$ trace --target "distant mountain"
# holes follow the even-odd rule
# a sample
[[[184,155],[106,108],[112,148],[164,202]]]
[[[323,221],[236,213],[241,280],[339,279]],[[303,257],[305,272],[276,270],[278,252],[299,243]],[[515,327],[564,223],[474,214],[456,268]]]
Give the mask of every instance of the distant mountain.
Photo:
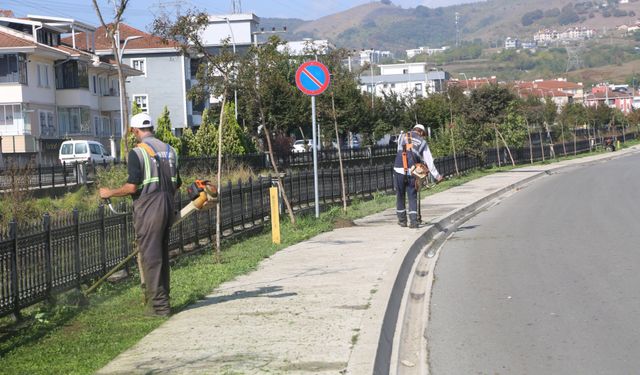
[[[427,46],[435,47],[454,43],[456,34],[456,13],[458,13],[458,28],[461,40],[471,41],[477,39],[488,41],[514,37],[524,40],[532,38],[533,33],[542,28],[588,27],[598,30],[614,28],[622,24],[634,23],[640,16],[640,0],[631,0],[621,5],[619,0],[576,1],[566,0],[493,0],[445,7],[431,8],[420,6],[413,8],[403,8],[395,5],[389,0],[379,2],[371,2],[328,16],[312,21],[305,21],[297,19],[276,19],[262,18],[261,23],[265,29],[273,27],[281,28],[286,21],[289,30],[285,37],[290,40],[308,37],[319,39],[328,39],[337,46],[352,49],[373,48],[401,53],[406,49]]]

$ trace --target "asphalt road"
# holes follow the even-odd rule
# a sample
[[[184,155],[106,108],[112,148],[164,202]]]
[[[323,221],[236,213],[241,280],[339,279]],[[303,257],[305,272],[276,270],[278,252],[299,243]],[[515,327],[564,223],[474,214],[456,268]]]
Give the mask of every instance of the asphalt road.
[[[444,244],[436,268],[427,330],[430,374],[640,374],[640,214],[640,156],[634,155],[625,158],[562,170],[537,181],[468,221]]]

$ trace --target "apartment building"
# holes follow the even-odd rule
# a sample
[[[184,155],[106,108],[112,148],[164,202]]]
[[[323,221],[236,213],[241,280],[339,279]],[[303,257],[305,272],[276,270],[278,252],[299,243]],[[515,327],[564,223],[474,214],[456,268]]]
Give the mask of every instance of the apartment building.
[[[596,107],[605,105],[611,108],[620,110],[622,113],[627,114],[631,113],[634,109],[634,95],[630,92],[626,90],[614,90],[614,85],[601,84],[592,88],[590,93],[585,96],[584,102],[585,106],[589,106]]]
[[[23,160],[51,161],[56,160],[60,144],[66,139],[93,139],[101,141],[106,148],[115,153],[120,136],[120,117],[117,86],[117,71],[113,62],[101,58],[91,51],[84,51],[62,44],[61,37],[66,34],[74,34],[78,31],[85,33],[86,44],[92,46],[94,27],[75,20],[53,17],[27,16],[26,18],[0,17],[0,131],[2,152],[5,157]],[[124,68],[129,77],[140,73],[130,68]]]
[[[412,98],[426,97],[432,94],[446,91],[446,84],[450,77],[449,72],[439,71],[431,71],[427,69],[426,63],[403,63],[401,64],[383,64],[379,66],[381,71],[381,75],[368,76],[364,75],[360,77],[360,88],[361,92],[371,94],[375,96],[382,96],[394,93],[406,97],[414,97]]]
[[[191,58],[183,54],[178,44],[169,41],[165,41],[158,37],[137,29],[124,23],[120,23],[119,30],[120,49],[122,53],[122,62],[141,72],[140,74],[129,78],[126,83],[126,91],[129,98],[129,106],[135,102],[142,111],[149,114],[153,118],[159,117],[166,105],[170,113],[171,124],[175,133],[180,134],[183,128],[199,125],[200,121],[193,116],[193,102],[187,98],[187,92],[191,85]],[[95,30],[95,54],[103,58],[114,59],[110,41],[102,25]],[[77,33],[63,38],[62,42],[67,45],[74,45],[84,51],[91,50],[92,46],[87,44],[87,39],[85,33]]]

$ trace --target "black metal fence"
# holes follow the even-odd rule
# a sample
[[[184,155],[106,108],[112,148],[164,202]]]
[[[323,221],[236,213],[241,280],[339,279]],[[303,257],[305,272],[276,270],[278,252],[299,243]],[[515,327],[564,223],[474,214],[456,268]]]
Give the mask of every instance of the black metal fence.
[[[100,168],[107,168],[115,164],[105,162],[89,163],[33,164],[17,168],[11,167],[0,169],[0,191],[29,188],[34,189],[65,187],[93,182]],[[342,151],[344,165],[348,166],[361,165],[367,163],[371,165],[387,161],[391,157],[395,155],[395,148],[391,147],[374,146],[358,149],[347,149]],[[256,171],[271,168],[271,164],[268,154],[264,153],[241,155],[223,155],[222,161],[223,165],[243,165]],[[181,171],[195,171],[211,173],[217,173],[217,157],[180,157]],[[313,164],[312,152],[276,155],[276,164],[283,169],[296,169],[308,167]],[[337,150],[333,149],[323,149],[318,154],[319,165],[328,167],[336,165],[339,161]]]
[[[133,233],[131,207],[123,203],[118,210],[124,214],[114,215],[102,206],[93,212],[81,213],[76,210],[71,216],[54,220],[46,213],[39,223],[24,224],[13,221],[6,230],[0,231],[0,316],[19,313],[21,309],[47,299],[55,293],[78,287],[104,274],[132,252]],[[270,209],[268,188],[273,184],[271,177],[267,176],[242,182],[228,183],[220,189],[221,209],[221,236],[227,237],[262,227],[269,219]],[[375,160],[381,163],[371,163],[371,155],[364,154],[363,159],[370,159],[362,166],[345,168],[346,191],[349,198],[361,197],[366,198],[377,192],[394,190],[390,154]],[[211,208],[197,212],[171,229],[169,245],[173,255],[179,255],[211,243],[216,229],[215,209]],[[476,156],[461,154],[437,159],[435,163],[440,173],[447,176],[462,172],[500,163],[511,163],[505,149],[493,149]],[[295,210],[312,208],[314,203],[313,174],[308,168],[291,171],[284,177],[284,188]],[[339,201],[342,195],[339,168],[321,168],[319,172],[318,194],[322,205]],[[552,158],[551,147],[536,145],[512,151],[513,158],[520,164]],[[556,156],[590,151],[594,147],[588,140],[557,145],[553,148]],[[189,203],[180,195],[178,201],[181,207]],[[632,133],[627,139],[636,137]]]

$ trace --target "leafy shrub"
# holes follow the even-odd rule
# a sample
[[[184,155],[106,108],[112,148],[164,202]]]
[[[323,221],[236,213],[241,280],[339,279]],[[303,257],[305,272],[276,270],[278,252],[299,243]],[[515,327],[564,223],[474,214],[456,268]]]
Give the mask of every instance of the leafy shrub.
[[[579,15],[572,9],[563,9],[558,19],[558,21],[561,25],[565,25],[573,23],[578,22],[580,19]]]
[[[544,13],[542,10],[538,9],[530,12],[525,13],[522,17],[521,21],[523,26],[528,26],[532,24],[536,21],[543,18],[544,17]]]

